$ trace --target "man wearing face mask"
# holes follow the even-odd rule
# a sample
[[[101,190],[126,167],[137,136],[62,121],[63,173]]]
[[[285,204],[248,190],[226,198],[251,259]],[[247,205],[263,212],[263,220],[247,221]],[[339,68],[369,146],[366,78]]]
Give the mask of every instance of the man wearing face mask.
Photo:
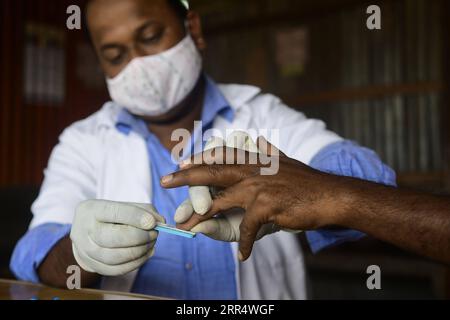
[[[225,242],[239,240],[216,237],[216,241],[202,235],[192,240],[155,232],[156,222],[176,223],[175,212],[182,216],[186,206],[200,214],[205,214],[211,205],[209,197],[198,198],[186,188],[164,190],[160,185],[160,178],[180,168],[172,159],[171,151],[179,142],[171,140],[174,130],[183,129],[195,134],[189,150],[202,143],[197,130],[206,131],[213,128],[222,132],[226,130],[277,129],[280,134],[279,147],[293,158],[326,172],[355,177],[389,185],[395,184],[395,174],[371,151],[344,140],[326,129],[321,121],[307,119],[303,114],[288,108],[278,99],[270,95],[263,95],[258,88],[238,85],[218,85],[202,72],[201,50],[206,48],[198,15],[187,8],[187,1],[173,0],[91,0],[86,11],[90,34],[106,77],[112,101],[107,103],[94,115],[69,127],[62,135],[50,158],[41,192],[32,209],[34,216],[30,229],[17,245],[11,263],[11,268],[18,278],[60,287],[66,286],[68,265],[80,265],[83,287],[99,286],[104,289],[130,291],[144,294],[183,299],[305,299],[305,277],[301,250],[296,236],[283,231],[263,238],[255,245],[252,257],[245,264],[238,261],[237,245]],[[365,235],[356,231],[335,229],[308,232],[307,237],[314,252],[346,241],[359,239]],[[201,120],[202,128],[193,127],[196,120]]]

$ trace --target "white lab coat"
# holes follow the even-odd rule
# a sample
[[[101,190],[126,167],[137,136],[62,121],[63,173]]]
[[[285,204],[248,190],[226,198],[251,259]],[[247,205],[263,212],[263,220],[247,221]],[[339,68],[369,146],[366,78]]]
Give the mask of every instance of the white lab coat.
[[[47,223],[71,224],[76,206],[85,199],[101,199],[115,201],[146,203],[151,199],[152,189],[148,153],[144,139],[134,132],[127,137],[116,130],[115,124],[120,107],[110,101],[98,112],[86,119],[76,123],[65,130],[61,136],[59,144],[53,150],[39,197],[33,205],[32,210],[34,216],[30,228]],[[306,118],[303,114],[287,107],[276,97],[261,93],[260,89],[251,86],[229,85],[221,85],[220,89],[235,112],[235,118],[232,124],[220,116],[215,120],[214,128],[219,130],[232,129],[279,129],[280,139],[279,148],[289,156],[308,164],[323,147],[342,139],[334,133],[327,131],[323,122]],[[302,253],[296,236],[282,232],[263,239],[256,243],[250,260],[245,263],[239,263],[237,257],[237,245],[232,244],[236,265],[236,279],[239,298],[255,300],[264,299],[306,299],[305,273]],[[104,278],[103,288],[109,290],[129,291],[134,281],[137,271],[122,277]]]

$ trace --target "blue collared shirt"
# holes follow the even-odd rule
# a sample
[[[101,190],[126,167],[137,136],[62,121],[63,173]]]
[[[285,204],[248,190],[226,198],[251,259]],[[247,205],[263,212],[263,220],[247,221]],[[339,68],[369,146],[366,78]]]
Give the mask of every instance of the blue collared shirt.
[[[193,300],[206,299],[232,300],[237,298],[234,259],[230,244],[212,240],[202,235],[192,240],[188,240],[171,235],[160,233],[155,254],[140,270],[133,288],[133,292],[151,295]],[[169,224],[175,224],[174,215],[176,210],[183,201],[189,198],[188,187],[169,190],[162,189],[159,182],[162,177],[180,169],[171,154],[149,130],[145,123],[124,110],[119,116],[117,127],[123,134],[129,134],[132,130],[138,133],[146,140],[151,164],[153,194],[152,201],[158,212],[165,217]],[[233,111],[212,81],[206,78],[206,84],[203,113],[201,118],[202,124],[201,128],[203,132],[211,128],[216,117],[220,114],[229,121],[233,121],[234,115]],[[190,151],[192,152],[197,139],[202,139],[200,132],[194,132]]]
[[[235,280],[235,267],[230,244],[217,242],[201,235],[196,240],[188,240],[160,233],[155,256],[139,270],[132,292],[184,299],[234,299],[238,296]],[[338,175],[349,176],[388,185],[395,185],[396,178],[394,172],[382,162],[374,152],[348,141],[341,141],[322,149],[311,162],[311,166],[319,170]],[[138,133],[146,140],[150,157],[153,189],[152,203],[169,223],[173,223],[175,209],[188,197],[187,188],[163,190],[158,182],[161,177],[178,169],[169,152],[148,129],[145,123],[125,111],[120,114],[117,124],[117,129],[126,135],[133,131]],[[39,282],[37,269],[53,246],[70,233],[70,225],[45,224],[30,231],[18,242],[11,261],[11,269],[19,279],[35,282]],[[233,111],[213,81],[207,78],[202,118],[203,128],[198,128],[204,131],[211,128],[215,118],[220,115],[232,122],[234,115]],[[307,232],[307,238],[313,252],[348,241],[355,241],[365,236],[359,231],[343,230],[324,230]],[[191,144],[193,147],[198,131]]]

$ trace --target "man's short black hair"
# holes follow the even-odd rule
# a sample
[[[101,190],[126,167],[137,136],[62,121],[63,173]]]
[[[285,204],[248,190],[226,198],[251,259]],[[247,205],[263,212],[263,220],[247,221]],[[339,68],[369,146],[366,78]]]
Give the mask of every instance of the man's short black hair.
[[[175,12],[180,19],[184,22],[184,21],[187,17],[188,10],[187,9],[182,3],[181,0],[167,0],[170,6]],[[89,3],[93,1],[92,0],[88,0],[85,6],[84,12],[86,16],[86,14]],[[146,1],[150,1],[152,0],[148,0]]]
[[[184,25],[184,22],[187,18],[188,9],[182,4],[181,0],[166,0],[170,6],[175,12],[179,18],[182,22]],[[87,9],[89,5],[93,0],[88,0],[85,4],[84,11],[83,9],[84,14],[82,15],[83,23],[86,27],[84,30],[86,36],[90,43],[92,40],[87,27],[88,27],[87,18]],[[146,1],[150,1],[152,0],[148,0]]]
[[[188,11],[185,6],[184,6],[180,0],[166,0],[170,3],[169,4],[176,13],[179,18],[184,22],[185,19],[186,21]]]

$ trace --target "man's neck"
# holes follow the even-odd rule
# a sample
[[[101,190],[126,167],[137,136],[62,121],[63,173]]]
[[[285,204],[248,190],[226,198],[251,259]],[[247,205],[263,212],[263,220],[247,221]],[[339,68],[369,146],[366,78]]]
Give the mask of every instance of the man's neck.
[[[171,150],[180,142],[171,140],[172,133],[178,129],[185,129],[192,133],[194,126],[194,122],[201,119],[203,108],[205,87],[206,85],[204,78],[202,77],[190,95],[178,106],[174,109],[175,113],[170,121],[153,121],[147,120],[149,130],[153,133],[168,150]]]

